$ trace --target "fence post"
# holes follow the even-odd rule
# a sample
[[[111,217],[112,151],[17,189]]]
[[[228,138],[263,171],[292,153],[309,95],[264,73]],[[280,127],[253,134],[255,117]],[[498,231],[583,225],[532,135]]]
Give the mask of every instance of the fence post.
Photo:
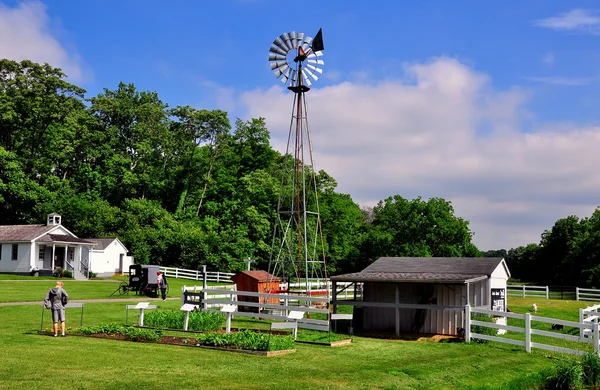
[[[202,303],[203,311],[206,311],[207,309],[207,302],[206,304],[207,296],[207,291],[203,289],[202,292]]]
[[[584,317],[583,308],[580,308],[579,311],[579,323],[582,324],[583,324]],[[584,331],[583,327],[580,327],[580,340],[583,341],[584,337]]]
[[[600,332],[599,331],[599,326],[598,322],[594,322],[593,327],[593,332],[594,350],[597,355],[600,352],[599,343],[600,342],[599,337]]]
[[[203,290],[205,290],[207,286],[207,280],[206,265],[204,265],[202,266],[203,278]]]
[[[549,297],[549,286],[546,286],[546,298],[548,301]]]
[[[526,352],[530,353],[531,351],[531,317],[530,313],[525,313],[525,346]]]
[[[579,287],[576,287],[576,299],[578,302],[579,298]]]
[[[176,268],[175,269],[175,278],[178,278],[178,270],[180,269]]]
[[[218,282],[220,283],[221,282],[220,277],[220,273],[221,272],[217,271],[217,277],[216,275],[217,281]]]
[[[526,289],[525,285],[522,285],[522,297],[525,298],[526,296]]]
[[[466,305],[465,306],[465,342],[470,343],[471,337],[471,308],[469,304],[468,304]]]
[[[197,282],[199,279],[199,270],[196,270],[196,274],[195,279]]]
[[[183,285],[182,290],[181,305],[185,304],[185,299],[186,285]]]

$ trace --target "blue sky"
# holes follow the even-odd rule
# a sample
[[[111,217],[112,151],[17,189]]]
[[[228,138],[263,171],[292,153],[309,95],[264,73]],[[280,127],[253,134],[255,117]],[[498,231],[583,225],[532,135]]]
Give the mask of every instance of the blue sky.
[[[588,217],[599,203],[600,185],[599,163],[600,133],[598,113],[600,70],[600,4],[593,1],[538,1],[516,2],[450,1],[396,2],[334,1],[300,4],[297,10],[277,0],[236,0],[213,2],[181,1],[24,1],[0,0],[0,57],[48,62],[67,71],[70,80],[95,95],[105,88],[115,88],[119,81],[132,82],[140,89],[156,91],[169,106],[184,105],[227,110],[233,119],[264,116],[271,131],[274,146],[280,148],[288,130],[292,98],[270,71],[267,59],[270,43],[283,32],[300,31],[312,36],[323,27],[325,72],[307,96],[317,165],[337,178],[340,191],[350,193],[357,202],[367,207],[390,195],[443,197],[452,201],[458,215],[470,220],[477,244],[484,249],[516,246],[538,241],[543,229],[550,229],[555,220],[571,214]]]

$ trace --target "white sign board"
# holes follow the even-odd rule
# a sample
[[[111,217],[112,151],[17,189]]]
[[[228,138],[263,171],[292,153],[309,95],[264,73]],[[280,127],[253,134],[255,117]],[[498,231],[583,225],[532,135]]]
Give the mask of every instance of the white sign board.
[[[297,327],[297,323],[295,322],[288,322],[286,323],[271,323],[271,329],[296,329]]]
[[[300,311],[290,311],[289,315],[287,317],[288,319],[297,320],[301,319],[303,318],[305,313]]]
[[[180,310],[183,311],[189,312],[194,310],[194,309],[198,307],[198,305],[189,304],[185,304],[181,306]]]
[[[236,311],[236,305],[228,304],[222,307],[220,311],[223,312],[231,313]]]
[[[331,314],[331,320],[351,320],[353,319],[353,315],[351,314]]]
[[[148,302],[140,302],[133,308],[138,309],[143,309],[148,308],[148,307],[150,303]]]

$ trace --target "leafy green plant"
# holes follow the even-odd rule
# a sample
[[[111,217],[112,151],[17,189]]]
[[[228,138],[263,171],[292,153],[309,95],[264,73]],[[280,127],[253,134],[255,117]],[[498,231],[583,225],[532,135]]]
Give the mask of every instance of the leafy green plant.
[[[471,325],[471,332],[485,335],[496,336],[497,334],[497,329],[489,327],[480,325]],[[471,319],[483,322],[493,322],[492,316],[484,314],[478,313],[471,313]],[[472,341],[479,343],[486,343],[489,341],[484,339],[473,338]]]
[[[547,379],[546,388],[550,389],[569,390],[581,388],[584,370],[580,362],[576,360],[565,360],[559,362],[557,366],[551,372]]]
[[[258,333],[247,329],[234,333],[225,334],[211,333],[201,334],[196,340],[199,344],[203,345],[219,347],[230,347],[238,349],[261,351],[273,351],[293,349],[294,345],[294,340],[292,336],[288,336],[270,335],[266,333]]]
[[[101,324],[101,325],[89,327],[82,327],[78,329],[78,332],[85,335],[98,334],[114,335],[118,334],[123,336],[127,339],[133,341],[159,341],[162,336],[162,330],[138,328],[131,326],[124,326],[116,324]]]
[[[156,310],[145,314],[145,324],[148,326],[167,329],[184,329],[185,313],[180,311],[164,311]],[[217,330],[221,329],[225,321],[225,315],[218,312],[204,312],[195,310],[195,311],[190,312],[188,326],[188,330],[203,331]]]
[[[595,386],[600,384],[600,357],[597,353],[593,352],[589,352],[582,356],[581,360],[581,364],[583,369],[583,384],[590,386]]]

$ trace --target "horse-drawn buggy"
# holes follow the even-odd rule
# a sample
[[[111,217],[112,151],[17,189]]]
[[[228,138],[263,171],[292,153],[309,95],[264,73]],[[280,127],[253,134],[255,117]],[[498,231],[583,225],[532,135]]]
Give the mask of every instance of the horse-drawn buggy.
[[[117,293],[120,295],[127,294],[131,291],[135,292],[138,295],[144,295],[150,297],[158,297],[158,282],[157,273],[159,270],[159,265],[148,265],[136,264],[129,267],[129,278],[128,282],[122,282],[118,288],[111,295],[111,296]]]

